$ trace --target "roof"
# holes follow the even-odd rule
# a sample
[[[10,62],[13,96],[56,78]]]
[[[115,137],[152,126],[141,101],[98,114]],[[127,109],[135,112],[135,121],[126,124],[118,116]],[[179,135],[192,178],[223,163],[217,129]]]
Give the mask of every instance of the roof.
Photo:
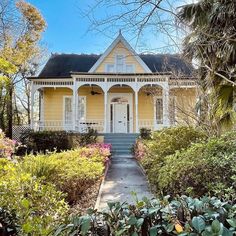
[[[38,77],[42,78],[51,77],[70,77],[71,72],[89,72],[89,71],[97,61],[101,55],[89,54],[91,55],[85,54],[52,54],[48,61],[41,72]],[[193,69],[192,65],[187,63],[183,60],[179,54],[139,54],[140,57],[148,67],[153,73],[167,73],[172,72],[175,74],[180,74],[184,76],[191,76]]]

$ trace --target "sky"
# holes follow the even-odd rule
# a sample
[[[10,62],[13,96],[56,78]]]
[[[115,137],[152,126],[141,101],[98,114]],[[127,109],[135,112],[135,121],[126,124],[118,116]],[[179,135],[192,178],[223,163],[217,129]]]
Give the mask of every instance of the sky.
[[[119,31],[119,27],[112,29],[112,33],[109,31],[98,32],[97,30],[89,30],[91,23],[88,18],[82,16],[80,11],[86,11],[89,6],[93,5],[95,0],[27,0],[32,4],[37,7],[43,16],[47,23],[47,27],[42,39],[43,44],[47,47],[49,53],[84,53],[88,54],[93,53],[98,54],[103,53],[116,37]],[[166,47],[169,42],[167,38],[161,34],[156,34],[151,31],[146,31],[144,35],[140,37],[137,42],[137,37],[133,37],[132,33],[126,31],[122,33],[127,40],[134,48],[138,53],[149,50],[151,52],[159,52],[165,48],[168,52],[168,47]],[[105,17],[109,10],[105,8],[98,9],[96,13],[98,17]],[[174,3],[179,2],[184,0],[169,0]],[[115,14],[119,12],[119,8],[115,8],[114,13]]]

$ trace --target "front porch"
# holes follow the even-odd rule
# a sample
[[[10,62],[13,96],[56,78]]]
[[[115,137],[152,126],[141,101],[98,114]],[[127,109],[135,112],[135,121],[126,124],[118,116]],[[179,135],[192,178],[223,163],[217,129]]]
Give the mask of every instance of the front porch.
[[[175,124],[175,119],[174,98],[171,94],[172,89],[185,88],[195,88],[195,80],[185,79],[171,79],[171,75],[151,74],[105,74],[71,73],[72,78],[64,78],[56,79],[52,78],[38,79],[31,79],[31,127],[35,130],[63,130],[79,132],[87,132],[89,128],[95,129],[100,133],[138,133],[141,128],[156,130]],[[40,116],[38,120],[34,119],[34,99],[36,91],[40,91]]]

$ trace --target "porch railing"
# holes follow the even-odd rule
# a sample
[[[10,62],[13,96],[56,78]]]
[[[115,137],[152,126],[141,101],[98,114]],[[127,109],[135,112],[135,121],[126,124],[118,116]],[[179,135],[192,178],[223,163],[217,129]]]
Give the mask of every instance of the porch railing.
[[[77,120],[76,123],[76,130],[82,133],[85,132],[86,132],[90,129],[93,129],[100,133],[104,132],[104,120],[100,119],[87,119],[85,120],[79,120],[81,121]]]
[[[154,120],[148,119],[139,119],[138,125],[139,127],[139,131],[142,128],[150,129],[151,131],[156,130],[160,130],[162,128],[168,126],[163,124],[163,120],[157,120],[155,124]]]
[[[46,130],[50,130],[54,131],[61,130],[82,132],[87,132],[89,128],[96,130],[100,133],[104,131],[104,121],[100,119],[85,119],[87,120],[79,121],[77,120],[75,124],[75,128],[73,127],[73,123],[72,121],[54,120],[50,120],[40,121],[34,122],[33,129],[37,131]]]
[[[140,119],[138,123],[139,129],[144,128],[149,129],[153,131],[154,129],[154,121],[150,119]]]

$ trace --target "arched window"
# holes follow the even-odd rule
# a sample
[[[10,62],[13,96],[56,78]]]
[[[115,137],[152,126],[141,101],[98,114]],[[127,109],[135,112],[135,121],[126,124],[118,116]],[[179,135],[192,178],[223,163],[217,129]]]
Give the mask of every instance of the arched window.
[[[117,98],[113,98],[111,101],[111,102],[116,103],[128,103],[128,100],[126,98],[120,97],[115,97]]]
[[[163,124],[163,99],[161,98],[156,98],[155,104],[156,106],[156,123],[159,124]]]

